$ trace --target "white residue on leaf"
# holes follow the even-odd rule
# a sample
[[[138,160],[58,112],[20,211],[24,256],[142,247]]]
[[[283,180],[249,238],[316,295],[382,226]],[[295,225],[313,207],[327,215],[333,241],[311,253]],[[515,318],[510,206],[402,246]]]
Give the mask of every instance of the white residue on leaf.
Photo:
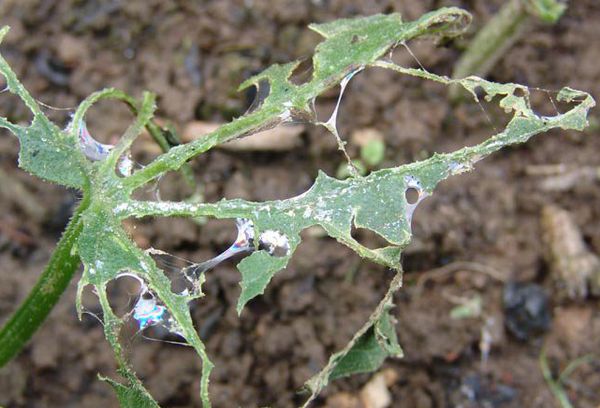
[[[287,109],[279,115],[279,118],[283,121],[285,122],[290,120],[292,117],[291,113],[289,109]]]
[[[154,295],[147,291],[146,292],[141,293],[133,311],[133,318],[138,322],[140,330],[142,330],[146,328],[163,322],[163,319],[167,308],[158,304]]]
[[[313,215],[316,220],[323,222],[330,222],[332,218],[331,216],[333,211],[329,210],[324,210],[319,208],[318,207]]]
[[[492,141],[486,145],[487,148],[491,148],[495,149],[496,148],[500,148],[504,146],[504,144],[501,140],[497,139],[491,139]]]
[[[290,245],[287,236],[278,231],[272,230],[266,230],[260,235],[259,240],[259,248],[265,249],[271,256],[281,257],[289,255],[290,249]]]
[[[449,164],[449,169],[451,174],[454,175],[466,172],[471,170],[472,166],[471,165],[467,163],[463,163],[455,162],[454,161]]]
[[[147,273],[151,272],[150,271],[150,269],[148,265],[144,260],[140,261],[140,266],[141,266],[143,271]]]
[[[129,154],[123,154],[119,159],[117,166],[117,168],[122,176],[130,176],[133,172],[134,163],[131,159]]]
[[[407,187],[416,189],[420,194],[422,190],[423,190],[421,182],[415,176],[411,175],[407,175],[406,177],[405,175],[405,182],[407,186]]]
[[[172,333],[174,333],[184,337],[181,327],[169,311],[166,306],[159,302],[154,294],[147,290],[145,290],[140,295],[133,310],[133,318],[137,321],[140,331],[152,326],[160,326]]]
[[[128,202],[124,202],[115,206],[113,210],[113,213],[116,214],[127,211],[129,208],[130,210],[130,205]]]
[[[240,249],[247,250],[252,248],[255,235],[254,228],[254,224],[252,220],[244,218],[237,218],[236,221],[236,226],[238,230],[238,234],[234,243],[233,246]]]

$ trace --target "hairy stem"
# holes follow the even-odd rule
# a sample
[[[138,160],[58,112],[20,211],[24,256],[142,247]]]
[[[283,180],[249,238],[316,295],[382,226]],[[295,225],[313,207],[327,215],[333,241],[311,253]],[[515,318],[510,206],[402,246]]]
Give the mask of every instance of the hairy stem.
[[[86,195],[77,209],[52,255],[45,269],[26,299],[9,319],[0,331],[0,367],[3,366],[22,350],[32,336],[46,318],[64,292],[80,264],[79,256],[72,250],[82,229],[81,215],[89,205],[90,198]]]
[[[264,109],[250,115],[238,118],[238,119],[222,126],[215,131],[192,142],[182,145],[174,147],[167,152],[158,157],[151,163],[131,176],[127,177],[125,184],[132,190],[145,184],[164,173],[170,170],[177,170],[192,158],[218,145],[236,138],[242,135],[250,133],[263,127],[270,121],[275,119],[285,109],[282,107],[279,109]]]

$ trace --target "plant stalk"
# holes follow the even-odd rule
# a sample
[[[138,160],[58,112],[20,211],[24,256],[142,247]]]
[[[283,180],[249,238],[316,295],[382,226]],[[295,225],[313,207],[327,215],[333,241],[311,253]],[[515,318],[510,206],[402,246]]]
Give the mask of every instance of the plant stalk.
[[[28,296],[0,330],[0,367],[2,367],[21,351],[35,332],[39,328],[60,298],[80,265],[80,257],[72,250],[82,229],[81,215],[89,205],[89,197],[84,194],[84,198],[76,210],[42,274]]]
[[[455,66],[452,76],[453,79],[459,79],[474,75],[484,78],[510,47],[514,45],[523,35],[536,19],[549,23],[554,23],[562,14],[566,6],[555,0],[509,0],[491,20],[479,31]],[[460,98],[460,86],[453,85],[450,89],[450,99],[454,101]]]

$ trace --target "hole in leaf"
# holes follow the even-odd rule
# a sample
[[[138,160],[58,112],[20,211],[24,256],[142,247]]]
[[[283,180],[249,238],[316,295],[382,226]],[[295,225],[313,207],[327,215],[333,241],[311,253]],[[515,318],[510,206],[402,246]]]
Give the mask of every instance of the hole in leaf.
[[[109,303],[115,315],[121,318],[131,312],[138,297],[140,295],[141,287],[140,281],[132,276],[123,275],[118,278],[108,281],[106,289]]]
[[[94,286],[88,283],[83,289],[81,293],[82,317],[83,322],[86,328],[90,329],[98,326],[99,325],[103,325],[103,313],[96,294]]]
[[[436,61],[430,57],[433,54],[438,54],[439,52],[432,41],[422,41],[399,42],[390,52],[387,59],[390,60],[396,64],[406,68],[420,68],[428,70],[433,73],[432,68]],[[422,85],[424,83],[420,80]]]
[[[194,199],[203,200],[203,189],[196,186],[193,187],[189,185],[181,172],[170,171],[135,190],[133,194],[134,199],[142,201],[178,201]],[[138,164],[137,160],[133,159],[134,172],[138,169]]]
[[[100,100],[91,107],[86,113],[84,118],[84,122],[91,136],[95,140],[101,143],[113,145],[117,143],[128,127],[135,119],[125,104],[114,100]]]
[[[516,87],[512,94],[518,97],[524,97],[526,94],[526,90],[520,87]]]
[[[461,141],[461,145],[473,145],[482,142],[487,139],[492,135],[502,132],[514,115],[514,111],[507,112],[499,106],[500,101],[507,95],[497,95],[490,99],[481,86],[477,86],[474,90],[476,96],[476,100],[471,93],[465,93],[465,97],[453,110],[447,117],[446,124],[449,130],[460,133],[465,135],[465,139]],[[442,152],[448,152],[456,150],[458,144],[447,141],[442,141],[439,147],[435,146]],[[461,119],[458,121],[452,119],[457,117]]]
[[[420,195],[418,190],[417,189],[413,187],[409,187],[405,192],[405,197],[408,203],[411,204],[415,204],[418,202],[419,198]]]
[[[155,332],[161,328],[154,326],[136,335],[133,343],[128,346],[127,355],[137,376],[145,380],[143,385],[156,400],[161,407],[186,407],[199,406],[199,402],[191,396],[196,392],[191,390],[193,381],[199,382],[199,376],[196,372],[199,359],[190,349],[179,345],[183,340],[179,337],[165,336],[157,337]],[[131,405],[137,407],[141,405]],[[170,367],[174,369],[166,369]]]
[[[138,170],[141,166],[151,162],[158,156],[163,153],[163,150],[157,142],[145,128],[140,135],[136,139],[131,148],[131,159],[135,162],[135,166],[134,170]],[[172,126],[168,125],[161,128],[161,134],[166,140],[169,146],[174,147],[191,140],[189,139],[184,139],[184,131],[192,133],[198,129],[198,133],[193,135],[194,139],[205,135],[214,129],[210,128],[210,124],[207,125],[206,130],[201,127],[199,128],[193,127],[196,122],[192,122],[188,127],[183,128],[181,133],[176,131]]]
[[[543,89],[530,88],[530,97],[529,97],[532,108],[535,113],[542,116],[554,116],[567,111],[573,107],[573,105],[565,102],[557,100],[557,92]]]
[[[194,274],[190,267],[194,265],[192,261],[179,256],[176,256],[164,251],[153,249],[148,251],[149,255],[153,258],[158,267],[163,270],[164,273],[171,282],[171,291],[178,294],[187,293],[193,293],[198,290],[200,290],[200,282],[195,282],[193,278],[197,278]],[[146,293],[142,296],[146,299],[153,297],[150,293]]]
[[[41,95],[32,95],[41,111],[53,122],[60,125],[68,122],[70,115],[75,109],[76,101],[73,96],[63,94]],[[3,110],[3,115],[15,123],[25,124],[31,122],[33,115],[29,108],[24,104],[19,96],[10,92],[6,79],[2,73],[0,73],[0,100],[7,109]],[[52,99],[52,103],[59,106],[54,106],[39,100],[40,96],[43,99]]]
[[[301,61],[292,72],[288,80],[292,83],[299,86],[309,82],[312,80],[314,68],[312,58],[305,58],[301,60]]]
[[[326,122],[331,116],[335,108],[336,104],[336,99],[337,94],[335,89],[329,90],[322,94],[318,97],[314,99],[312,105],[314,113],[314,117],[316,122]]]
[[[247,220],[239,219],[235,221],[235,228],[232,220],[217,220],[213,219],[203,220],[201,228],[193,220],[180,218],[178,219],[158,218],[146,223],[138,225],[148,231],[158,231],[156,239],[146,241],[145,245],[147,254],[152,257],[156,264],[170,281],[172,292],[180,294],[191,294],[198,293],[201,289],[203,273],[210,277],[214,269],[226,264],[234,264],[254,250],[253,236],[254,232],[253,224]],[[198,246],[203,247],[200,251],[196,250]]]
[[[33,114],[21,99],[6,88],[6,83],[4,78],[0,73],[0,92],[0,101],[3,107],[1,115],[13,123],[18,124],[27,125],[31,123],[33,119]]]
[[[249,88],[247,95],[247,99],[252,101],[246,112],[248,114],[253,112],[259,109],[270,94],[270,82],[266,79],[261,79],[258,84],[254,86]]]
[[[351,233],[352,238],[358,242],[365,247],[371,249],[375,249],[384,247],[390,245],[385,239],[375,232],[366,228],[362,228],[356,227],[353,223]]]

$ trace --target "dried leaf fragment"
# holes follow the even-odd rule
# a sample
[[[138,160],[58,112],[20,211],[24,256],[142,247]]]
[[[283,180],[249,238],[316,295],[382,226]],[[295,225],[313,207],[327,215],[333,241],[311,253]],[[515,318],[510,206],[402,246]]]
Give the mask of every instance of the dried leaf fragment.
[[[587,248],[580,231],[569,212],[554,205],[548,205],[543,208],[541,216],[542,237],[545,247],[545,257],[550,266],[553,279],[562,296],[572,300],[586,298],[589,292],[595,295],[600,295],[600,258]]]

